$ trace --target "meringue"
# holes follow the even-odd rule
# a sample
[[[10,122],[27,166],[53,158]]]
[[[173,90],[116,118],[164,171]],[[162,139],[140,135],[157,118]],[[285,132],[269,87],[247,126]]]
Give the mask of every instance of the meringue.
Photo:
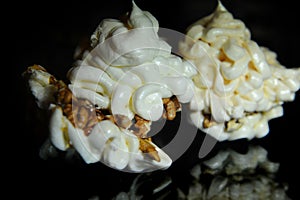
[[[104,116],[103,111],[95,106],[92,102],[81,97],[76,97],[66,85],[47,72],[42,66],[35,65],[28,68],[24,75],[28,77],[29,85],[32,92],[40,108],[47,108],[51,113],[49,121],[49,137],[51,142],[58,150],[65,151],[70,148],[74,148],[81,156],[86,163],[93,163],[101,161],[108,166],[115,169],[131,172],[141,172],[152,171],[160,169],[165,169],[171,165],[172,161],[167,155],[148,138],[139,138],[129,130],[119,127],[113,119],[108,116]],[[48,92],[51,87],[51,93]]]
[[[64,151],[70,148],[74,148],[86,163],[101,162],[114,169],[130,172],[145,172],[168,168],[172,162],[171,158],[148,138],[147,134],[151,128],[151,123],[164,117],[170,120],[175,118],[176,112],[180,110],[180,103],[188,103],[193,96],[194,90],[193,82],[188,77],[196,73],[191,65],[171,53],[171,46],[158,36],[158,22],[149,12],[140,10],[133,1],[133,7],[124,20],[103,19],[91,37],[92,50],[85,52],[83,58],[68,70],[67,77],[70,83],[66,84],[61,81],[57,80],[42,67],[37,65],[29,68],[25,73],[28,77],[31,90],[41,108],[49,109],[51,116],[49,121],[50,137],[51,143],[60,150]]]
[[[193,83],[188,77],[195,74],[193,66],[171,53],[171,46],[158,36],[158,22],[149,12],[140,10],[133,1],[133,6],[132,11],[128,14],[125,22],[113,19],[103,19],[91,37],[92,45],[93,49],[83,58],[79,65],[70,69],[68,73],[68,78],[70,81],[69,88],[76,97],[85,97],[95,104],[100,108],[110,110],[111,114],[116,119],[116,124],[112,123],[106,125],[116,132],[120,132],[115,136],[118,140],[118,146],[122,147],[132,143],[120,138],[123,135],[130,135],[132,123],[137,117],[148,122],[143,125],[144,133],[135,133],[140,137],[144,137],[151,127],[151,123],[157,121],[163,117],[165,112],[164,99],[169,99],[175,96],[179,103],[186,103],[190,101],[194,94],[194,88]],[[124,160],[124,164],[120,169],[125,170],[127,166],[131,172],[132,171],[150,170],[146,160],[142,158],[137,149],[129,147],[129,150],[132,155]],[[165,168],[169,167],[172,161],[166,154],[151,142],[151,145],[156,147],[157,155],[152,154],[155,160],[155,164],[151,163],[156,168]],[[118,154],[113,154],[114,148],[111,148],[112,142],[107,151],[100,151],[96,153],[103,156],[97,159],[114,167],[114,159],[118,160]],[[174,112],[168,115],[167,119],[174,119]],[[91,135],[98,134],[99,131],[92,131]],[[97,136],[103,138],[107,142],[109,137]],[[178,111],[181,109],[173,106]]]
[[[172,53],[172,47],[158,35],[159,23],[151,13],[142,10],[133,2],[132,10],[121,20],[104,18],[91,36],[91,50],[84,53],[81,60],[76,60],[76,64],[67,73],[68,83],[58,80],[41,66],[37,65],[31,66],[25,71],[31,91],[39,107],[50,111],[49,127],[51,143],[59,150],[75,149],[86,163],[101,162],[114,169],[130,172],[145,172],[168,168],[173,160],[147,136],[152,124],[162,118],[173,120],[181,109],[181,104],[187,104],[189,108],[188,115],[192,123],[200,130],[220,141],[245,138],[264,137],[269,131],[268,121],[283,115],[283,103],[294,100],[296,91],[300,89],[300,69],[288,69],[279,63],[274,52],[265,47],[261,47],[251,39],[250,31],[241,20],[235,19],[220,2],[215,12],[188,27],[186,39],[178,44],[182,58]],[[182,147],[186,145],[182,142]]]
[[[191,69],[185,68],[194,68],[171,53],[171,46],[158,37],[158,22],[149,12],[140,10],[133,1],[133,8],[126,23],[112,19],[104,19],[97,28],[91,37],[93,49],[82,61],[80,65],[73,68],[68,72],[68,77],[71,82],[71,87],[76,88],[85,87],[84,83],[89,83],[88,89],[92,90],[106,98],[110,98],[110,102],[107,101],[99,106],[107,106],[109,102],[114,116],[119,114],[128,117],[131,121],[136,113],[137,114],[147,120],[156,121],[161,118],[164,109],[162,102],[162,98],[168,98],[175,94],[178,97],[179,101],[184,103],[189,102],[193,94],[193,82],[187,77],[194,73]],[[188,75],[186,71],[192,71]]]
[[[260,138],[268,134],[269,130],[268,121],[283,115],[283,109],[282,104],[287,101],[293,101],[295,97],[295,93],[300,87],[300,68],[289,69],[280,64],[276,58],[276,54],[267,48],[259,46],[255,41],[251,40],[251,35],[249,30],[242,21],[233,17],[219,1],[218,5],[213,13],[199,20],[187,28],[187,36],[185,40],[180,43],[180,50],[184,58],[194,64],[197,68],[198,74],[191,77],[195,85],[195,94],[190,102],[190,118],[193,124],[197,126],[200,130],[212,136],[220,141],[229,140],[234,140],[244,138],[251,139],[255,137]]]

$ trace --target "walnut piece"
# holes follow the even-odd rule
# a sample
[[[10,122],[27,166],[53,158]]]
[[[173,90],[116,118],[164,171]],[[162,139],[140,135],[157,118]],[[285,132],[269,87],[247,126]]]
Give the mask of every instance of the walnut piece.
[[[139,138],[140,146],[141,147],[139,147],[142,152],[145,153],[158,162],[160,162],[160,158],[158,154],[158,153],[155,148],[150,142],[151,142],[151,138]]]
[[[165,110],[164,115],[163,113],[163,117],[167,119],[168,120],[174,120],[176,116],[176,112],[180,110],[181,107],[179,102],[177,98],[175,97],[177,96],[173,96],[169,98],[163,98],[163,102]]]

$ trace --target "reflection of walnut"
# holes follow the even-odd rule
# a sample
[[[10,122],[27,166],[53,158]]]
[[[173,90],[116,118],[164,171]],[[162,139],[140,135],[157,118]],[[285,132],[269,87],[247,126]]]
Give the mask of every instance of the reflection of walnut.
[[[163,98],[163,102],[165,110],[165,112],[163,116],[163,117],[168,119],[169,120],[173,120],[176,116],[176,112],[181,109],[179,108],[181,107],[179,102],[177,98],[175,97],[177,96],[173,96],[170,98]]]

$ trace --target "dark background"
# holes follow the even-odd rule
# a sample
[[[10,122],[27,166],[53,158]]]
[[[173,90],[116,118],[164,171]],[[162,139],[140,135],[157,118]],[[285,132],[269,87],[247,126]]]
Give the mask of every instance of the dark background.
[[[8,40],[12,58],[8,66],[15,72],[14,81],[16,81],[15,106],[18,117],[18,123],[13,125],[10,141],[13,145],[9,159],[4,165],[13,170],[8,171],[10,186],[16,189],[9,193],[12,197],[18,196],[41,199],[51,198],[56,199],[63,197],[67,199],[87,199],[94,195],[102,195],[107,198],[117,192],[122,190],[126,191],[134,175],[115,171],[99,164],[88,166],[80,162],[65,162],[64,159],[41,160],[38,155],[39,148],[47,137],[46,114],[38,109],[21,75],[29,65],[40,64],[59,79],[65,79],[65,74],[74,61],[73,54],[76,47],[80,42],[89,37],[103,18],[117,18],[126,12],[131,10],[131,0],[112,0],[105,3],[101,1],[94,2],[84,1],[65,3],[51,1],[29,2],[25,5],[12,5],[11,13],[7,18],[12,18],[8,26],[10,33]],[[277,53],[280,63],[289,68],[300,67],[299,56],[300,36],[299,25],[299,11],[296,6],[289,2],[279,2],[256,0],[237,0],[227,1],[223,0],[223,4],[231,12],[235,18],[241,19],[251,31],[252,39],[262,46],[266,46]],[[299,165],[297,161],[299,157],[299,125],[300,97],[298,91],[295,101],[284,104],[284,116],[270,121],[270,132],[266,137],[249,142],[243,140],[239,141],[218,143],[215,150],[228,146],[242,151],[251,143],[260,145],[267,149],[270,160],[280,163],[279,180],[289,184],[288,195],[293,199],[298,199]],[[162,1],[155,0],[149,1],[135,0],[136,4],[142,9],[150,12],[157,18],[161,27],[183,32],[187,26],[199,19],[211,13],[217,5],[217,1],[206,0]],[[175,162],[169,171],[172,174],[184,174],[196,159],[197,150],[200,144],[195,142],[188,152],[179,160]]]

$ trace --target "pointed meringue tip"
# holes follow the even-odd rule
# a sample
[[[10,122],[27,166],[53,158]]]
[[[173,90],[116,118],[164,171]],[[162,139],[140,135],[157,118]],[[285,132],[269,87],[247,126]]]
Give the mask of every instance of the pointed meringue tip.
[[[139,12],[141,12],[141,10],[136,4],[134,0],[132,0],[132,13]]]
[[[227,10],[222,3],[221,0],[218,0],[217,10],[222,11],[227,11]]]

